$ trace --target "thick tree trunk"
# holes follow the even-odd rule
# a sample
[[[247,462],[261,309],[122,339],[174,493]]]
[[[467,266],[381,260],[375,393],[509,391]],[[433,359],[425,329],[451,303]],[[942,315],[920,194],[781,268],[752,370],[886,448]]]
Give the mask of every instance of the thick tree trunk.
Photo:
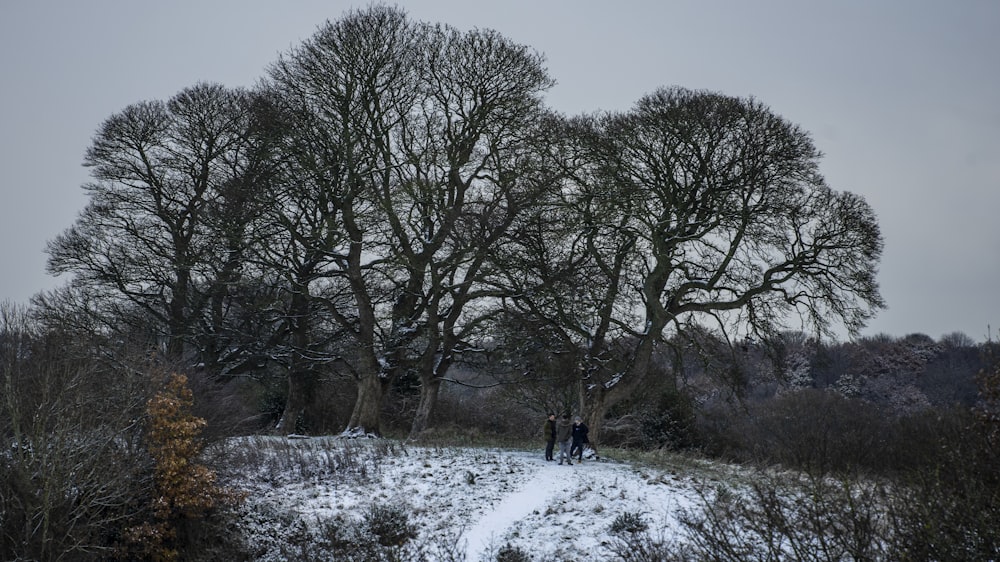
[[[358,381],[358,393],[352,413],[347,427],[343,433],[345,436],[362,437],[371,435],[379,437],[382,435],[380,423],[382,405],[386,387],[378,371],[364,374]]]
[[[596,397],[590,401],[585,412],[585,422],[588,427],[588,438],[595,448],[600,443],[603,420],[607,412],[608,406],[603,398],[603,393],[599,398]]]
[[[430,426],[430,419],[436,406],[440,392],[441,382],[440,378],[433,376],[421,377],[421,384],[419,401],[409,436],[410,439],[418,439],[423,432]]]
[[[293,370],[288,376],[288,393],[283,414],[275,429],[280,434],[288,435],[296,432],[297,424],[304,414],[306,407],[313,395],[313,378],[311,374]]]
[[[171,317],[168,321],[168,329],[166,346],[164,350],[167,362],[173,365],[179,365],[183,363],[185,352],[185,323],[183,319]],[[174,308],[172,304],[170,308]],[[172,312],[172,316],[176,313]]]
[[[609,409],[623,400],[630,398],[646,381],[652,359],[655,340],[653,336],[648,335],[639,341],[634,352],[627,370],[615,384],[610,386],[598,385],[585,393],[586,405],[584,409],[585,416],[589,430],[589,438],[594,444],[599,443],[604,417]]]
[[[295,433],[297,423],[304,413],[307,404],[312,397],[314,389],[314,378],[309,366],[301,355],[306,349],[308,345],[308,331],[309,326],[307,288],[293,296],[289,312],[292,318],[290,335],[293,348],[293,353],[288,374],[288,393],[286,400],[285,409],[276,429],[279,433],[288,434]]]
[[[361,350],[362,355],[359,367],[360,376],[357,380],[357,394],[352,412],[347,426],[341,435],[348,437],[382,436],[381,425],[381,414],[385,394],[392,380],[391,373],[384,372],[374,352]]]
[[[187,311],[189,295],[188,291],[190,272],[179,268],[176,272],[176,280],[172,288],[172,299],[168,304],[168,340],[166,350],[166,354],[169,361],[178,365],[184,358],[186,345],[185,340],[188,335],[188,326],[190,322]]]

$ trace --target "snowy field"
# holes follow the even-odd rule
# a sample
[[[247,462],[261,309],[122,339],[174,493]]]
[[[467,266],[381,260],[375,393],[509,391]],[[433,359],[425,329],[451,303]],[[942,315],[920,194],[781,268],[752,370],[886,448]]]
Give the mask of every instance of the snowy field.
[[[508,543],[531,555],[533,560],[606,560],[610,526],[622,513],[641,514],[652,532],[669,536],[679,530],[678,516],[686,509],[694,508],[700,500],[696,489],[712,483],[720,469],[706,464],[704,468],[654,469],[605,458],[585,458],[582,463],[567,465],[544,461],[541,446],[537,451],[413,446],[390,440],[347,441],[333,438],[292,439],[256,437],[227,444],[227,465],[241,467],[232,474],[223,474],[223,482],[250,492],[240,522],[258,560],[282,560],[288,557],[293,540],[315,543],[330,527],[357,520],[376,506],[400,508],[424,543],[450,544],[449,558],[475,562],[494,559],[499,549]]]

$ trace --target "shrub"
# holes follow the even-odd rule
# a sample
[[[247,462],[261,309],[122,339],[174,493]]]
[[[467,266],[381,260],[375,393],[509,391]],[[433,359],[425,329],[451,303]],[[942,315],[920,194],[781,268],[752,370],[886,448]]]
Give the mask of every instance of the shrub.
[[[1000,536],[996,533],[1000,526],[1000,464],[996,460],[996,453],[984,448],[977,452],[967,451],[958,454],[950,461],[936,467],[925,467],[911,474],[889,499],[891,521],[894,534],[891,559],[904,561],[917,560],[1000,560]]]
[[[766,560],[828,561],[834,560],[886,560],[884,549],[889,539],[881,507],[884,488],[850,481],[821,478],[793,479],[759,473],[747,491],[737,491],[724,487],[702,491],[703,512],[686,512],[681,519],[686,535],[695,552],[694,559],[738,562]]]
[[[657,393],[652,393],[618,405],[609,412],[602,431],[602,441],[604,445],[647,450],[664,448],[672,451],[690,449],[697,446],[700,440],[696,431],[696,421],[694,401],[687,393],[670,388],[666,388]]]
[[[640,514],[631,512],[626,512],[617,516],[610,526],[610,532],[615,535],[628,534],[636,534],[648,530],[648,524]]]
[[[140,510],[152,487],[148,454],[138,445],[140,433],[134,421],[140,414],[146,397],[143,381],[129,370],[106,369],[87,355],[92,340],[56,332],[43,332],[24,312],[0,303],[0,511],[0,560],[87,560],[106,559],[125,520]]]
[[[892,459],[887,451],[897,452],[891,440],[897,419],[886,419],[878,408],[861,400],[846,398],[832,391],[811,389],[804,389],[749,403],[745,410],[729,406],[708,412],[701,420],[701,433],[706,436],[709,453],[745,462],[755,462],[765,465],[776,464],[817,474],[863,470],[883,470]]]
[[[799,560],[931,560],[952,561],[1000,559],[1000,541],[995,530],[1000,527],[1000,462],[987,435],[972,424],[959,436],[937,429],[937,435],[950,435],[936,440],[936,451],[906,470],[894,470],[887,476],[858,479],[787,475],[780,477],[761,471],[745,490],[720,489],[703,491],[701,511],[688,512],[681,520],[698,559],[738,561],[790,559]],[[959,417],[945,417],[942,422],[950,429]]]
[[[241,540],[235,540],[231,550],[213,559],[236,560],[333,560],[340,562],[462,562],[466,560],[460,531],[446,532],[435,537],[419,537],[415,527],[409,523],[406,506],[398,505],[373,505],[357,519],[351,518],[316,519],[294,511],[286,511],[278,504],[248,502],[243,506],[230,531]],[[196,552],[205,561],[212,559]]]
[[[378,544],[385,547],[400,546],[417,537],[416,529],[410,524],[408,515],[401,507],[392,505],[388,506],[372,505],[362,519],[362,530],[372,536]]]
[[[975,408],[975,412],[980,430],[985,436],[988,442],[994,446],[1000,446],[1000,358],[997,354],[995,346],[991,344],[986,352],[988,367],[982,370],[977,377],[979,388],[979,401]]]
[[[959,427],[955,420],[965,420],[964,426],[939,438],[935,443],[937,451],[928,462],[916,466],[905,474],[897,493],[892,496],[890,504],[894,532],[893,557],[899,560],[1000,560],[1000,480],[1000,458],[997,454],[1000,395],[1000,364],[995,363],[979,375],[980,403],[966,416],[950,416],[951,428]]]
[[[523,549],[508,542],[498,550],[495,558],[496,562],[531,562],[531,556]]]
[[[611,538],[603,544],[604,550],[610,554],[611,559],[623,562],[679,562],[690,559],[688,549],[679,545],[675,541],[666,539],[663,534],[657,538],[650,534],[649,524],[641,514],[632,512],[626,512],[617,516],[609,527]]]
[[[147,446],[155,462],[154,474],[156,491],[152,504],[153,521],[146,521],[127,530],[125,539],[135,553],[156,560],[168,561],[177,559],[186,539],[177,535],[181,521],[188,525],[201,519],[217,505],[235,505],[241,499],[237,493],[216,486],[216,473],[196,461],[204,447],[198,436],[205,424],[204,419],[193,416],[190,412],[193,403],[192,392],[187,386],[187,379],[184,375],[172,374],[163,389],[148,402],[147,411],[149,422]]]

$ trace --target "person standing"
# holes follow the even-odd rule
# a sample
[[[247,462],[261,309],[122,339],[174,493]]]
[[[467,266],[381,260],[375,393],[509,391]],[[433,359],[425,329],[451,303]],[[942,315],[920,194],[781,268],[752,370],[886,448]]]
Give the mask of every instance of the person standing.
[[[589,443],[588,435],[589,429],[583,422],[582,417],[575,417],[571,432],[572,439],[572,443],[570,451],[570,458],[577,455],[578,462],[582,462],[583,449],[585,444]]]
[[[572,459],[570,453],[572,434],[572,427],[567,414],[563,414],[556,424],[556,438],[559,445],[559,464],[562,465],[565,459],[568,464],[572,465]]]
[[[546,461],[550,461],[554,460],[553,455],[554,448],[556,441],[556,417],[554,413],[549,412],[546,420],[543,426],[543,435],[546,439],[545,458]]]

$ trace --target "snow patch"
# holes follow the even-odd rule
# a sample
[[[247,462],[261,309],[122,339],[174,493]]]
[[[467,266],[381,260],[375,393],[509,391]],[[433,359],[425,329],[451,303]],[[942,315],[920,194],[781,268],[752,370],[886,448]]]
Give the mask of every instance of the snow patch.
[[[262,477],[247,469],[227,478],[227,484],[249,491],[244,520],[248,541],[257,535],[253,521],[274,521],[260,514],[283,513],[317,528],[325,522],[356,520],[373,505],[403,507],[422,538],[460,537],[458,544],[464,544],[467,562],[478,562],[508,543],[532,554],[535,559],[603,560],[612,522],[623,513],[642,514],[652,529],[680,532],[679,514],[698,504],[699,475],[678,476],[677,472],[637,467],[604,458],[562,465],[544,460],[543,452],[464,448],[417,447],[388,440],[351,440],[317,437],[307,441],[285,441],[290,447],[276,447],[267,454],[297,456],[299,463],[322,465],[324,460],[340,454],[365,464],[340,478],[335,470],[313,470],[310,478]],[[279,560],[276,554],[260,560]]]

